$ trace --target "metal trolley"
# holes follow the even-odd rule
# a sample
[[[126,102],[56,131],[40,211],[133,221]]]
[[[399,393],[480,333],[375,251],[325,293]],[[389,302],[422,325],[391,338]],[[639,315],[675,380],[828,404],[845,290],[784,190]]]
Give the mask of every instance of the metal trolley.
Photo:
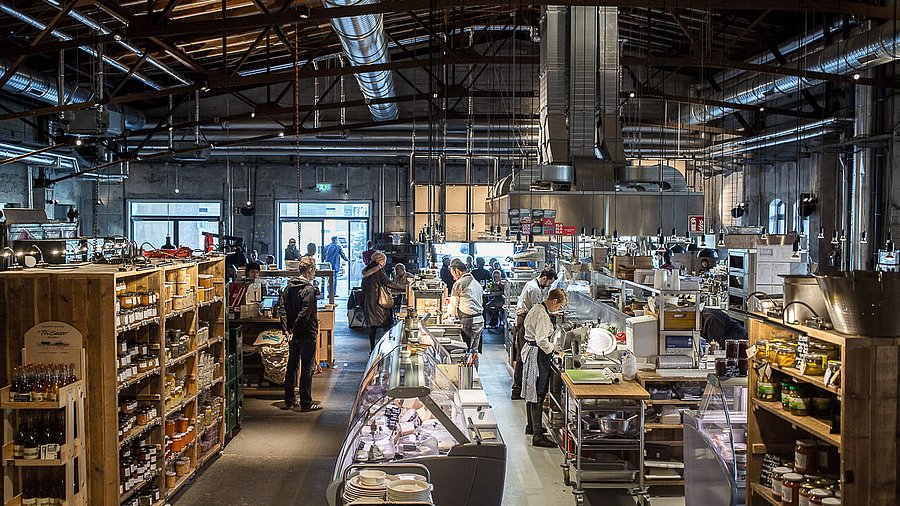
[[[610,385],[594,384],[575,384],[564,371],[562,375],[562,389],[560,393],[564,422],[559,438],[564,456],[563,469],[565,483],[573,488],[576,504],[583,504],[586,489],[623,489],[638,499],[640,505],[650,505],[649,494],[643,483],[644,479],[643,459],[644,455],[644,401],[649,398],[649,393],[636,382],[624,381]]]

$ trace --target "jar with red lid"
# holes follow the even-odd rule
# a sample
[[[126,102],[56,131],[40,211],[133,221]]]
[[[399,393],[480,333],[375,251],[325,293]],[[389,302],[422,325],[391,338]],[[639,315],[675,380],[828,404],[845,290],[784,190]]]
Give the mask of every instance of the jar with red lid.
[[[782,478],[782,496],[781,500],[783,506],[799,506],[799,500],[800,496],[799,492],[804,480],[803,475],[796,473],[787,473]]]
[[[797,440],[795,447],[795,464],[794,468],[797,473],[802,474],[810,474],[816,471],[818,459],[817,448],[818,444],[816,440]]]

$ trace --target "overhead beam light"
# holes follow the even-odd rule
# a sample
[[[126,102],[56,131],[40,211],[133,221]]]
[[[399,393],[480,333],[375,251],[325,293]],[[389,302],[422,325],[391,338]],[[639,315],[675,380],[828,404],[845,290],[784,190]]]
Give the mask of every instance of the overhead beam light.
[[[861,77],[862,76],[858,73],[854,73],[853,75],[852,73],[852,79],[855,80],[859,80]]]

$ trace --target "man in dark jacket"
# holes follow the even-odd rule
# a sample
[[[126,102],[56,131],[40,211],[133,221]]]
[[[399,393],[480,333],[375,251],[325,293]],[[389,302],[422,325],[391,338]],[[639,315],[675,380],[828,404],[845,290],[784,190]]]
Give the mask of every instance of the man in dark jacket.
[[[317,292],[312,282],[316,271],[314,257],[302,257],[299,262],[299,277],[292,280],[283,292],[282,324],[290,339],[288,361],[285,382],[284,410],[298,407],[303,412],[322,410],[324,406],[318,401],[313,400],[311,391],[317,345],[318,325],[316,301]],[[297,381],[298,366],[300,368],[299,391],[299,403],[295,397],[294,387]]]
[[[439,273],[441,279],[447,287],[448,295],[452,289],[453,285],[455,281],[450,270],[450,266],[451,260],[449,257],[443,257],[442,262],[442,266]]]

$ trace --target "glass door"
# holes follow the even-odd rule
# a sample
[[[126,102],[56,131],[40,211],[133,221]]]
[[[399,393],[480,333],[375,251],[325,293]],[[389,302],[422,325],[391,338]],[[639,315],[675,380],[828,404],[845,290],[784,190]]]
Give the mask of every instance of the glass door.
[[[302,255],[306,254],[308,244],[313,243],[316,247],[316,259],[318,263],[322,261],[321,253],[322,253],[323,224],[321,220],[302,220],[300,236],[297,241],[297,247]],[[283,256],[289,240],[297,237],[297,225],[296,221],[282,221],[280,235],[280,255],[283,265]]]

